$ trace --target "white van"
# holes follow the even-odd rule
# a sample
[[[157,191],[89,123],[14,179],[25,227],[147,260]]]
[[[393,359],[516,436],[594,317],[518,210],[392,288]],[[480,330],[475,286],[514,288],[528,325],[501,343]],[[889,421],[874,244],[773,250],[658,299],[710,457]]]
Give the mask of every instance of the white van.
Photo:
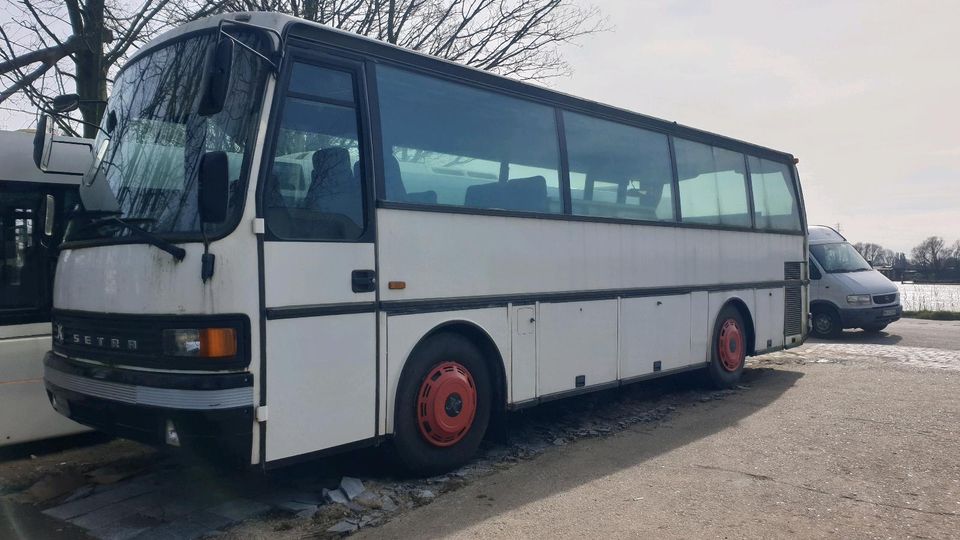
[[[0,446],[78,433],[89,429],[58,414],[50,407],[42,378],[43,356],[51,347],[51,308],[54,265],[66,222],[65,214],[78,200],[77,189],[83,173],[91,164],[91,140],[57,136],[45,160],[50,172],[42,172],[34,162],[34,133],[0,131]]]
[[[824,226],[810,226],[808,230],[809,254],[811,333],[818,337],[837,337],[845,328],[859,328],[872,333],[880,332],[889,324],[899,319],[901,314],[898,290],[894,283],[877,271],[834,229]]]

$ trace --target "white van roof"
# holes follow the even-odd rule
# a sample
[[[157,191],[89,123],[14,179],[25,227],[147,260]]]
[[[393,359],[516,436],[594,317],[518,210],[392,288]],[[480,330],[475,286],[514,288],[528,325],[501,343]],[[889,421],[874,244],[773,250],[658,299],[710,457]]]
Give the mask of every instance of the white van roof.
[[[79,184],[83,174],[89,167],[92,161],[92,140],[74,137],[56,137],[51,153],[50,170],[55,172],[46,173],[40,170],[33,161],[33,147],[34,133],[26,131],[0,131],[0,181],[24,181],[42,183],[69,184]]]
[[[808,238],[809,244],[821,244],[828,243],[845,242],[846,240],[841,234],[831,227],[819,225],[812,225],[808,227]]]

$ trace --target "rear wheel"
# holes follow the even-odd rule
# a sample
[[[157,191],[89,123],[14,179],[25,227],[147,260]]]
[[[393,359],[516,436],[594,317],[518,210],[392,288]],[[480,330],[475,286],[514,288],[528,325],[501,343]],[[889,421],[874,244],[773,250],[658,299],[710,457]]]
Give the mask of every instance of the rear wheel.
[[[394,448],[402,466],[412,473],[422,475],[431,475],[450,470],[465,463],[473,456],[483,437],[489,422],[492,396],[491,376],[481,353],[468,339],[456,334],[437,334],[419,346],[408,361],[398,387],[395,416]]]
[[[839,317],[834,310],[822,307],[814,310],[812,316],[812,324],[811,333],[817,337],[822,338],[834,338],[839,336],[842,332],[842,325]]]
[[[729,388],[735,385],[741,377],[745,362],[747,347],[747,338],[746,327],[739,311],[730,305],[721,310],[716,322],[712,344],[711,361],[707,370],[709,382],[717,388]]]

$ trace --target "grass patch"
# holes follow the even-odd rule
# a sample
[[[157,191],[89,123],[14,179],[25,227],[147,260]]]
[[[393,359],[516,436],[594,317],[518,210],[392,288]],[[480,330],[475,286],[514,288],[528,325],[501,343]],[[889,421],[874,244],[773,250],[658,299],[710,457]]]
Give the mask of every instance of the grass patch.
[[[934,320],[949,321],[960,320],[960,312],[952,311],[939,311],[922,310],[918,311],[902,311],[902,317],[907,318]]]

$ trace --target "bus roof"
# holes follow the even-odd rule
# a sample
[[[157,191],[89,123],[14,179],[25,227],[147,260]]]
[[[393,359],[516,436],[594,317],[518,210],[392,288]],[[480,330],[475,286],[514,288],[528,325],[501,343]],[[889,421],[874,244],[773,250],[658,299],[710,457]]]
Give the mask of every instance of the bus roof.
[[[346,51],[383,59],[466,81],[553,105],[672,134],[791,164],[795,162],[793,155],[758,145],[612,106],[526,83],[366,37],[288,15],[268,12],[245,12],[218,15],[191,22],[163,34],[138,51],[129,61],[133,62],[139,56],[169,41],[218,26],[223,19],[236,20],[276,31],[286,38],[293,37],[309,40]]]
[[[33,161],[33,147],[34,133],[25,131],[0,131],[0,181],[17,181],[60,184],[79,184],[83,174],[89,167],[92,157],[90,151],[91,140],[72,137],[56,137],[53,144],[50,169],[55,172],[42,172]]]

